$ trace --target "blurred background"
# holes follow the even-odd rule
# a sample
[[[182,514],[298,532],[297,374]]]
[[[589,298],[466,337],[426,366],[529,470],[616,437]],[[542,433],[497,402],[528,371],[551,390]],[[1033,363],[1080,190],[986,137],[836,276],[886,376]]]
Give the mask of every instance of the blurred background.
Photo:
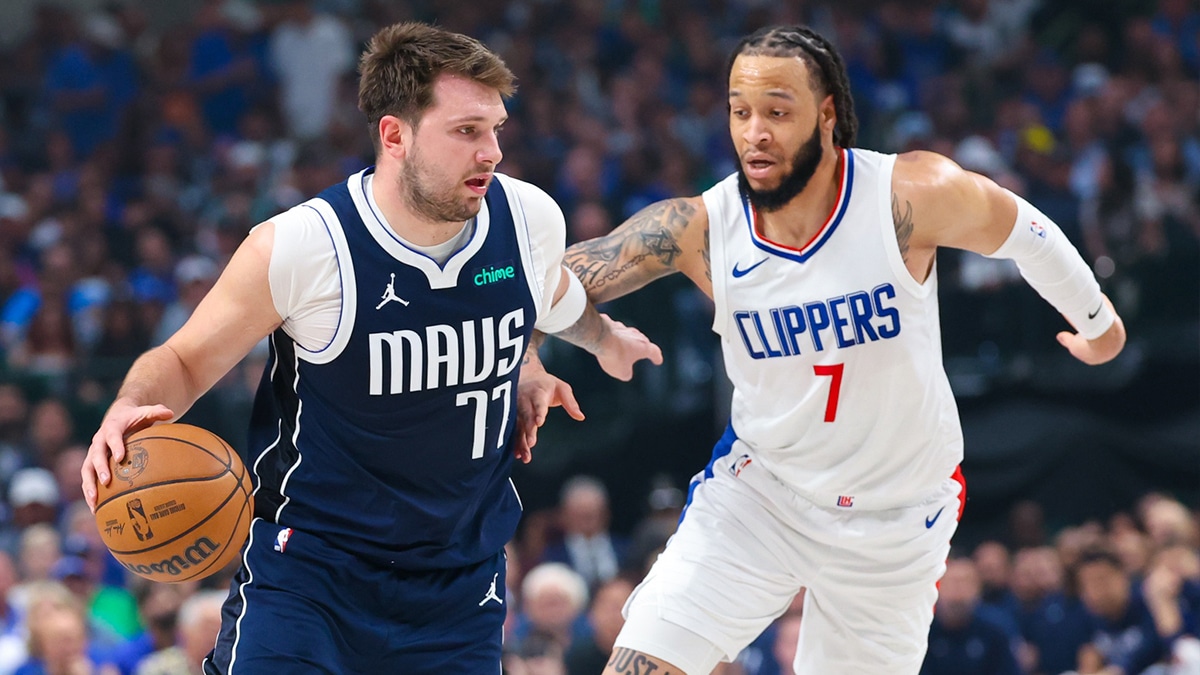
[[[98,672],[131,672],[151,652],[174,649],[157,672],[186,672],[187,626],[201,630],[190,649],[203,652],[204,608],[195,589],[173,595],[126,578],[107,561],[79,495],[78,472],[88,441],[132,359],[182,325],[249,228],[371,163],[371,145],[356,105],[356,59],[364,42],[379,26],[418,18],[478,37],[503,56],[518,77],[500,170],[546,188],[564,208],[571,242],[600,235],[656,199],[697,194],[735,169],[726,123],[724,68],[738,37],[770,23],[807,23],[833,40],[847,62],[861,128],[859,145],[881,151],[934,150],[1024,195],[1058,223],[1083,254],[1127,323],[1130,344],[1115,362],[1092,369],[1075,362],[1053,338],[1067,324],[1020,279],[1011,263],[945,250],[938,259],[945,363],[963,415],[969,500],[954,544],[959,560],[947,582],[967,607],[994,608],[1016,670],[976,670],[968,656],[986,653],[984,664],[1008,661],[960,642],[931,642],[930,672],[1053,672],[1121,664],[1129,674],[1174,658],[1158,612],[1139,644],[1160,646],[1147,663],[1121,661],[1095,631],[1103,611],[1081,602],[1082,553],[1112,552],[1114,577],[1146,609],[1165,596],[1200,614],[1200,83],[1200,4],[1193,0],[792,0],[500,0],[496,2],[348,0],[6,0],[0,4],[0,491],[0,591],[8,591],[0,640],[0,673],[85,652]],[[631,384],[608,380],[586,354],[551,339],[543,354],[548,368],[572,384],[589,419],[577,424],[556,412],[542,432],[533,463],[515,468],[527,515],[510,551],[513,606],[510,672],[600,672],[581,658],[607,652],[624,596],[674,527],[690,477],[703,467],[727,418],[728,394],[708,300],[682,278],[669,278],[601,309],[643,330],[664,349],[665,365],[640,368]],[[266,354],[258,349],[185,417],[242,447],[252,394]],[[799,622],[780,621],[728,671],[756,675],[788,671],[772,640]],[[579,560],[579,541],[597,542],[598,558]],[[78,641],[56,638],[82,616]]]

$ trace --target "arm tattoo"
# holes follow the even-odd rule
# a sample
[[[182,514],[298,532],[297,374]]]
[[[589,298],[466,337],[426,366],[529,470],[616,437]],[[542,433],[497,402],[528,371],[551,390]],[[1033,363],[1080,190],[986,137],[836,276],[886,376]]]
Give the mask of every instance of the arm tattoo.
[[[705,275],[711,283],[712,278],[710,254],[710,233],[711,227],[706,227],[704,234],[704,245],[702,251],[702,256],[705,268]]]
[[[607,326],[593,304],[589,302],[580,318],[571,326],[554,334],[558,338],[564,340],[589,352],[594,354],[598,352],[604,339],[610,333]]]
[[[611,299],[637,289],[653,280],[676,270],[676,262],[683,252],[679,244],[679,240],[697,210],[687,199],[669,199],[654,204],[638,212],[607,236],[577,243],[568,249],[563,262],[580,278],[593,300],[600,301]]]
[[[902,208],[897,195],[893,192],[892,199],[892,214],[899,248],[903,261],[907,263],[907,258],[909,247],[909,243],[913,230],[912,204],[906,199]]]
[[[628,648],[616,647],[606,666],[620,675],[684,675],[680,673],[664,668],[660,668],[660,664],[655,662],[651,658],[644,654]]]

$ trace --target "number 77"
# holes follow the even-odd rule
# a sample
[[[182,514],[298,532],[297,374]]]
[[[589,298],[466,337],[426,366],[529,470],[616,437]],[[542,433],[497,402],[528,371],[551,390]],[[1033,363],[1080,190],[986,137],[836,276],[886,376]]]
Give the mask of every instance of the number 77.
[[[814,371],[816,376],[827,376],[831,377],[830,389],[825,411],[824,422],[833,422],[836,417],[838,403],[844,368],[844,363],[840,363],[829,365],[813,365]]]

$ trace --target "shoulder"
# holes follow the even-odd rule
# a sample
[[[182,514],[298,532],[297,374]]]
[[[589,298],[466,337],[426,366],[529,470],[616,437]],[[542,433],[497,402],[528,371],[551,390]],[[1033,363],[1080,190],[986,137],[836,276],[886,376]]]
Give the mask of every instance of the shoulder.
[[[1010,200],[1002,189],[987,177],[964,169],[951,159],[937,153],[925,151],[915,151],[898,155],[892,177],[892,206],[902,213],[911,209],[916,227],[913,234],[914,243],[958,246],[953,242],[960,238],[957,234],[946,235],[964,229],[964,222],[973,222],[982,226],[991,222],[994,214],[1003,212]]]
[[[545,211],[552,211],[561,215],[561,209],[555,200],[543,189],[529,182],[500,173],[496,173],[495,178],[499,181],[511,203],[525,211],[535,213]]]
[[[969,174],[950,158],[935,152],[927,151],[913,151],[897,154],[893,175],[893,185],[896,191],[919,193],[930,190],[937,191],[964,179]]]

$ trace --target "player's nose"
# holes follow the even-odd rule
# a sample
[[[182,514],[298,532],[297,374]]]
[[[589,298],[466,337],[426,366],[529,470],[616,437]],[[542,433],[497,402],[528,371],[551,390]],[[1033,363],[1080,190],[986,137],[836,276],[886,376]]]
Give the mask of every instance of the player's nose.
[[[742,135],[745,142],[752,145],[758,146],[770,142],[770,133],[763,119],[759,115],[754,115],[749,118],[744,126]]]
[[[477,162],[484,164],[489,164],[493,165],[497,164],[501,161],[503,154],[499,145],[498,136],[494,133],[487,135],[484,145],[477,150],[476,157]]]

